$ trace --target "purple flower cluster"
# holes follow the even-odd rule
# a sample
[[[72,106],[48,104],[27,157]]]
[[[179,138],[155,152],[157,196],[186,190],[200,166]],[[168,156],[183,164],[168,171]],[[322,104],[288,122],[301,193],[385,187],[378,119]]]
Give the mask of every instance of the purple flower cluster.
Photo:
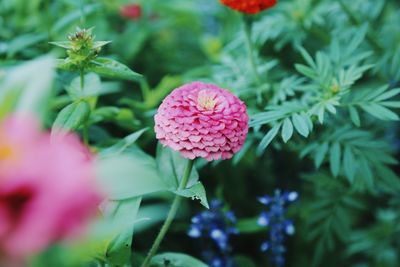
[[[286,219],[286,205],[298,199],[298,192],[288,192],[286,191],[282,193],[280,189],[276,189],[273,196],[265,195],[257,199],[269,209],[262,212],[258,219],[258,225],[268,227],[269,231],[269,235],[267,240],[263,242],[260,248],[263,251],[270,251],[270,260],[273,265],[279,267],[283,267],[285,263],[284,253],[286,249],[285,248],[284,243],[286,235],[290,235],[294,234],[295,230],[293,223],[291,220]]]
[[[205,261],[212,267],[235,267],[234,262],[231,256],[230,236],[239,233],[235,227],[236,221],[236,217],[232,211],[223,211],[223,203],[219,200],[213,200],[210,204],[210,209],[202,212],[194,216],[191,220],[192,223],[187,234],[193,238],[201,239],[204,244],[202,254]]]

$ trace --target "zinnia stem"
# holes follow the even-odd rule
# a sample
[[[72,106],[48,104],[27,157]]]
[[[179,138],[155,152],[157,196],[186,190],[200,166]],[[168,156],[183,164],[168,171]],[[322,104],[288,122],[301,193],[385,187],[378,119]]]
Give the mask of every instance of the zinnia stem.
[[[252,23],[251,18],[246,17],[244,14],[243,18],[243,22],[244,32],[246,44],[248,51],[248,55],[252,71],[257,84],[257,85],[261,85],[261,81],[260,76],[257,69],[256,62],[254,55],[254,49],[253,44],[251,38],[251,33]]]
[[[89,145],[88,132],[88,121],[86,120],[83,124],[83,140],[85,145]],[[85,82],[84,75],[84,71],[82,68],[80,71],[80,84],[81,90],[83,93],[84,89]]]
[[[155,240],[144,261],[140,267],[148,267],[152,258],[156,253],[171,224],[173,221],[181,203],[183,197],[176,195],[174,199],[166,219],[162,226],[160,231]],[[185,168],[184,173],[179,185],[178,190],[182,190],[186,188],[190,175],[193,165],[193,160],[188,160]]]

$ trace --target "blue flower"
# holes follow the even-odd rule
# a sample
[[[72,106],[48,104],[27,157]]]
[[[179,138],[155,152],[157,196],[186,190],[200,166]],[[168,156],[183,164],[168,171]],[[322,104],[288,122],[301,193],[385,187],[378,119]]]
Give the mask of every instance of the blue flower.
[[[268,239],[260,245],[260,250],[264,252],[269,250],[270,256],[270,260],[273,265],[279,267],[283,267],[285,263],[284,254],[286,250],[284,243],[286,235],[293,235],[295,231],[294,225],[291,220],[286,219],[286,205],[297,200],[298,198],[298,193],[293,191],[289,192],[286,191],[282,193],[281,190],[277,189],[273,196],[266,195],[258,198],[259,202],[268,207],[268,210],[261,213],[257,221],[258,225],[265,227],[268,227],[269,232]]]
[[[238,230],[235,226],[237,221],[235,214],[231,211],[223,211],[223,203],[219,200],[215,199],[210,202],[210,209],[195,215],[191,220],[191,224],[188,231],[188,235],[193,238],[202,239],[203,241],[204,248],[202,248],[202,255],[205,261],[212,267],[234,267],[234,262],[230,255],[231,253],[230,237],[233,235],[238,234]]]

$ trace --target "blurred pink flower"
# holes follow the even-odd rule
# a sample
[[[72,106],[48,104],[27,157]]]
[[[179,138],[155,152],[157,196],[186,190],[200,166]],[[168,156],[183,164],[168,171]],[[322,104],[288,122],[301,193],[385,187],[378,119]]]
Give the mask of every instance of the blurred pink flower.
[[[40,131],[36,124],[30,120],[18,118],[10,118],[0,122],[0,253],[9,257],[16,258],[24,257],[39,252],[52,243],[62,238],[71,237],[79,233],[84,222],[96,213],[96,209],[101,197],[93,182],[92,160],[89,152],[80,142],[76,136],[72,135],[50,142],[50,135]]]
[[[245,104],[238,98],[229,91],[222,89],[215,85],[198,82],[192,82],[176,89],[164,99],[155,116],[155,130],[157,139],[164,145],[168,146],[181,153],[183,157],[193,159],[197,157],[201,157],[207,159],[208,161],[220,159],[228,159],[241,149],[246,138],[248,130],[248,117]]]

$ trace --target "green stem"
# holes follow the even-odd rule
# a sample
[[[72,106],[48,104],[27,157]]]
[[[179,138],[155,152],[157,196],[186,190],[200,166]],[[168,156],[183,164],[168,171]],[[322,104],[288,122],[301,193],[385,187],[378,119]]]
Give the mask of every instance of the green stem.
[[[80,71],[80,86],[82,92],[84,89],[84,71],[82,68]]]
[[[150,93],[150,87],[146,79],[146,78],[142,77],[144,78],[140,79],[140,87],[142,95],[143,100],[146,101],[147,101],[148,97]]]
[[[88,130],[88,121],[86,120],[83,124],[83,138],[84,144],[88,146],[89,145]],[[85,82],[84,75],[84,71],[82,68],[80,71],[80,84],[81,90],[83,93],[84,89]]]
[[[251,38],[251,34],[252,22],[250,18],[245,15],[243,17],[243,25],[246,45],[248,50],[248,55],[252,71],[257,84],[257,85],[261,85],[261,81],[260,76],[257,69],[256,62],[254,55],[254,47]]]
[[[166,219],[162,226],[160,231],[155,240],[144,261],[140,267],[148,267],[152,258],[156,253],[171,224],[173,221],[181,203],[183,197],[176,195],[174,199]],[[193,161],[189,160],[186,165],[182,179],[179,185],[178,190],[182,190],[186,188],[190,175],[193,165]]]

